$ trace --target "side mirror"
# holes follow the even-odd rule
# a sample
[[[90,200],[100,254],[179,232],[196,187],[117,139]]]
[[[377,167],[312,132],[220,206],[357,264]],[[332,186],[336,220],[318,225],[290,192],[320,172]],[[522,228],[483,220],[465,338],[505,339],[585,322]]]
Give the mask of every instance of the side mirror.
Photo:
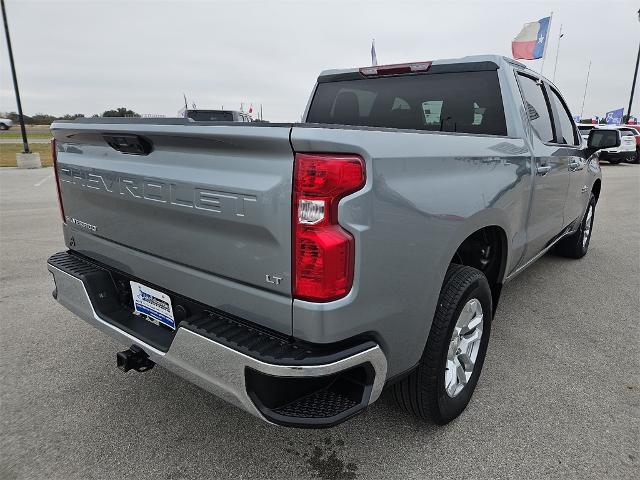
[[[587,147],[590,149],[598,150],[600,149],[618,147],[621,143],[619,135],[617,130],[607,129],[592,129],[589,134],[587,143]]]

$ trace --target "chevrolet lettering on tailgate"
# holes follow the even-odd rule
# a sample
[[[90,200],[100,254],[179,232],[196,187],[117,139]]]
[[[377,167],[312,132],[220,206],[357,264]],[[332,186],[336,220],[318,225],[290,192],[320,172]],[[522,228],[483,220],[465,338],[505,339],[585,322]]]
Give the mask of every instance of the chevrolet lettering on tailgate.
[[[206,212],[233,215],[237,217],[244,217],[250,215],[257,200],[255,196],[241,194],[229,192],[222,192],[196,186],[192,184],[172,182],[146,177],[128,175],[124,176],[92,169],[87,169],[74,166],[73,167],[59,164],[58,171],[60,181],[72,184],[83,188],[101,191],[112,194],[119,195],[126,199],[152,202],[187,208],[192,208]]]

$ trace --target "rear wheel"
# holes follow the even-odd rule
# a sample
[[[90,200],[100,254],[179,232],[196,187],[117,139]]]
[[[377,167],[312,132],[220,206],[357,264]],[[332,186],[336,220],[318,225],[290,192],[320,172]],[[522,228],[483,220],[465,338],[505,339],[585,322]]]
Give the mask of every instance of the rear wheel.
[[[594,218],[596,201],[595,196],[591,194],[589,203],[579,228],[575,233],[561,240],[556,246],[556,252],[560,255],[569,258],[579,259],[585,256],[588,250],[592,233]]]
[[[8,130],[9,127],[5,124],[4,123],[0,123],[0,130]]]
[[[437,308],[424,352],[417,368],[407,377],[393,386],[393,395],[399,405],[418,417],[439,424],[448,423],[463,412],[470,400],[479,378],[488,345],[492,314],[492,301],[490,287],[484,274],[475,268],[458,265],[451,265],[448,270],[441,290]]]

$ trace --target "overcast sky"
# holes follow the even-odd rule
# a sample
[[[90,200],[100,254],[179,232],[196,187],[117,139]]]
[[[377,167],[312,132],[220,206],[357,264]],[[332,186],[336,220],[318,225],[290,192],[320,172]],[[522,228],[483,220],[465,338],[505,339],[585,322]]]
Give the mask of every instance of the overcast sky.
[[[565,34],[561,41],[556,80],[574,115],[580,112],[589,59],[593,61],[584,111],[586,117],[624,106],[626,112],[640,35],[639,1],[444,1],[440,2],[362,1],[160,1],[51,1],[5,0],[25,113],[83,113],[89,115],[124,105],[140,113],[175,116],[181,107],[183,91],[198,108],[239,108],[241,103],[263,106],[265,119],[276,121],[299,121],[317,74],[324,69],[370,65],[370,39],[375,38],[379,64],[490,53],[511,56],[511,41],[525,24],[554,12],[544,74],[552,78],[561,23]],[[16,110],[4,36],[1,37],[0,111]],[[640,85],[634,97],[635,111],[640,111]],[[539,70],[542,61],[522,61]]]

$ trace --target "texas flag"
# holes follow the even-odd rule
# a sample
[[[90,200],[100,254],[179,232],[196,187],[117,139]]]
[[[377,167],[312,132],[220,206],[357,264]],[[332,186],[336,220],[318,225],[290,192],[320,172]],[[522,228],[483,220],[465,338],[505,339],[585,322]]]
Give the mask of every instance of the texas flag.
[[[512,42],[512,53],[514,59],[526,59],[530,60],[542,58],[546,44],[547,37],[550,21],[550,17],[545,17],[538,21],[525,24],[520,33],[516,36]]]

